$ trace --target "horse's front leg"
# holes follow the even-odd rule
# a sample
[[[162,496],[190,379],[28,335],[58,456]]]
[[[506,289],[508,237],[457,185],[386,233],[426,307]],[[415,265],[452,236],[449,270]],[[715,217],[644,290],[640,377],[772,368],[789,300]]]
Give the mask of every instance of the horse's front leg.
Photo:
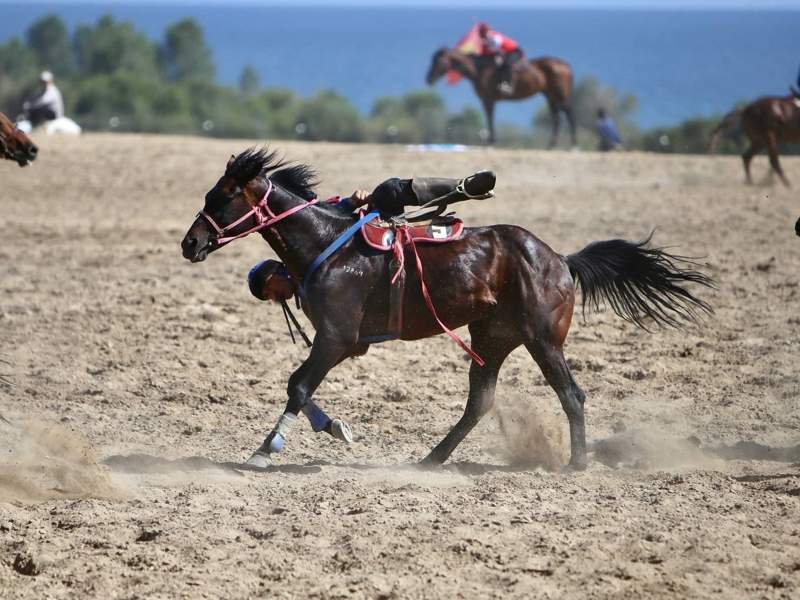
[[[268,466],[270,454],[282,451],[289,432],[296,423],[299,414],[302,410],[309,419],[315,431],[325,431],[340,439],[350,442],[351,436],[349,427],[341,421],[330,419],[311,399],[314,392],[330,370],[344,358],[359,353],[359,347],[354,343],[336,336],[327,336],[318,334],[315,339],[309,357],[290,377],[288,387],[288,400],[285,410],[272,430],[261,445],[248,460],[246,464],[262,468]]]

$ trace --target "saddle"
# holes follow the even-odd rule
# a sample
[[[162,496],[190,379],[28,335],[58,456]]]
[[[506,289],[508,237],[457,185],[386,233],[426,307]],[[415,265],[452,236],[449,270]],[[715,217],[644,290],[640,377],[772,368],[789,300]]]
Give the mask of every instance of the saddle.
[[[405,252],[407,247],[411,248],[420,280],[421,290],[429,309],[437,320],[444,331],[459,343],[469,354],[474,355],[471,349],[442,323],[433,307],[423,276],[421,260],[417,250],[416,244],[444,244],[460,238],[464,228],[463,221],[451,215],[437,217],[425,222],[410,222],[394,219],[384,220],[378,219],[365,223],[361,228],[361,233],[364,240],[371,248],[384,252],[392,252],[394,257],[390,264],[389,314],[385,333],[367,337],[362,340],[369,343],[398,339],[401,335],[403,323],[403,304],[405,288]],[[479,364],[481,359],[477,357]]]
[[[401,243],[405,245],[412,243],[434,243],[438,244],[450,242],[460,237],[464,227],[463,221],[451,215],[434,218],[426,222],[412,223],[399,223],[389,220],[382,220],[376,219],[363,225],[361,231],[364,241],[372,248],[381,251],[392,251],[398,236],[397,229],[401,229],[405,232],[400,235]]]

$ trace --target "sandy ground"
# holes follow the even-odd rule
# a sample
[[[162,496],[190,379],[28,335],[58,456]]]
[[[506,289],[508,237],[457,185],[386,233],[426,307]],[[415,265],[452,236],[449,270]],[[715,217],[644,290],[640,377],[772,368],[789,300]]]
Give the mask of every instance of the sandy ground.
[[[771,186],[745,187],[738,158],[482,150],[456,154],[413,153],[399,147],[280,143],[286,155],[316,165],[322,176],[321,195],[348,192],[396,175],[462,176],[483,167],[499,174],[496,201],[458,206],[467,224],[516,223],[530,229],[561,253],[575,252],[590,241],[619,237],[638,240],[657,226],[656,241],[704,258],[720,290],[700,292],[717,310],[702,326],[682,331],[642,332],[606,312],[575,319],[566,351],[586,395],[589,438],[597,441],[624,430],[612,461],[598,452],[586,473],[561,473],[566,456],[566,421],[554,396],[526,352],[513,353],[501,374],[497,410],[477,427],[440,472],[412,469],[459,417],[467,394],[467,361],[448,338],[381,345],[333,370],[315,397],[331,413],[350,420],[358,440],[349,446],[299,426],[269,473],[233,469],[258,445],[283,409],[286,379],[307,352],[289,342],[280,310],[251,299],[244,280],[250,266],[271,253],[261,239],[247,238],[193,266],[180,257],[179,242],[229,156],[253,142],[160,137],[87,135],[79,139],[42,139],[40,160],[30,169],[0,163],[0,205],[4,224],[0,260],[0,369],[16,386],[0,390],[0,413],[15,425],[0,424],[0,598],[354,597],[383,598],[639,598],[660,597],[788,598],[800,595],[800,469],[797,457],[772,455],[784,461],[725,459],[702,449],[748,441],[775,448],[800,444],[799,292],[800,242],[792,229],[800,208],[796,193]],[[784,159],[788,176],[800,185],[800,159]]]

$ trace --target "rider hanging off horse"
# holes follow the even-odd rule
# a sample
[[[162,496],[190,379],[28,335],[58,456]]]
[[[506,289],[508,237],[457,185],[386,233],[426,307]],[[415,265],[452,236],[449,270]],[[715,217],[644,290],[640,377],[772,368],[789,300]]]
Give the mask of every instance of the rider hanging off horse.
[[[334,197],[327,200],[327,204],[343,214],[351,214],[355,211],[375,211],[383,219],[397,219],[404,211],[406,206],[421,207],[444,198],[448,204],[469,199],[490,197],[496,180],[493,172],[482,171],[462,180],[443,178],[424,177],[409,179],[391,178],[378,185],[372,193],[358,188],[348,197]],[[257,263],[248,273],[248,284],[251,294],[259,300],[281,303],[293,343],[292,323],[309,348],[313,345],[286,303],[295,296],[297,308],[301,307],[300,297],[303,292],[297,280],[293,278],[283,263],[272,259]],[[353,440],[350,426],[342,420],[329,417],[319,406],[310,400],[302,409],[315,432],[323,432],[348,443]],[[283,444],[283,434],[280,437],[274,434],[266,444],[265,454],[280,451]],[[398,338],[401,332],[395,331],[388,334],[382,333],[374,338],[381,341]],[[285,427],[293,424],[296,414],[285,418]],[[398,326],[403,319],[395,316],[394,323]],[[399,295],[403,294],[404,288],[398,285]],[[391,328],[392,316],[387,327]]]
[[[493,405],[497,376],[508,354],[524,345],[561,401],[570,428],[571,468],[582,469],[587,463],[584,411],[585,395],[572,376],[562,350],[571,323],[577,287],[582,289],[584,307],[597,307],[604,299],[618,315],[645,329],[655,324],[676,326],[712,309],[683,286],[688,283],[710,286],[714,283],[684,259],[648,245],[649,239],[635,244],[618,239],[592,243],[576,254],[559,255],[525,229],[508,225],[470,228],[459,226],[443,238],[426,235],[425,226],[411,227],[409,215],[395,214],[400,205],[408,204],[445,210],[447,203],[471,197],[489,198],[495,175],[485,172],[454,184],[455,179],[387,180],[367,200],[374,209],[362,216],[315,199],[315,172],[307,165],[288,166],[269,151],[250,149],[230,159],[222,176],[205,197],[204,205],[181,242],[183,257],[197,263],[231,242],[256,232],[274,249],[302,294],[301,307],[316,331],[308,359],[288,378],[288,404],[272,430],[248,460],[249,466],[266,467],[274,453],[279,452],[301,411],[309,417],[313,428],[347,440],[350,432],[341,433],[311,399],[330,370],[348,358],[365,354],[371,345],[382,340],[393,315],[393,293],[402,274],[403,261],[417,268],[407,268],[409,284],[399,300],[403,318],[398,339],[419,340],[446,332],[472,357],[469,375],[470,389],[464,414],[423,462],[429,465],[441,465]],[[373,233],[364,232],[384,211],[390,225],[382,237],[394,239],[377,251]],[[470,328],[471,349],[451,330],[465,325]],[[380,234],[383,226],[372,226]]]
[[[558,141],[561,112],[565,115],[570,128],[572,146],[576,145],[575,125],[571,103],[573,80],[571,67],[563,60],[551,56],[525,60],[522,49],[516,41],[493,29],[488,23],[478,23],[461,39],[454,49],[442,48],[434,53],[425,79],[431,85],[446,74],[449,84],[455,84],[463,77],[470,81],[483,106],[489,131],[488,143],[495,144],[494,108],[497,101],[528,99],[541,92],[546,97],[552,120],[552,130],[549,147],[555,146]]]

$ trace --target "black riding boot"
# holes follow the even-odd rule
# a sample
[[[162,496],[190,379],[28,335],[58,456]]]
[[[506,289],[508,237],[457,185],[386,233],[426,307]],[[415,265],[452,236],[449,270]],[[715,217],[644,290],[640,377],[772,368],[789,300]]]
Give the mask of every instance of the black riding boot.
[[[396,216],[403,213],[405,206],[422,206],[431,201],[441,198],[444,205],[473,198],[486,198],[494,187],[496,178],[492,171],[481,171],[462,180],[447,178],[424,178],[404,179],[392,178],[385,181],[375,188],[370,199],[371,204],[378,209],[382,216]]]

